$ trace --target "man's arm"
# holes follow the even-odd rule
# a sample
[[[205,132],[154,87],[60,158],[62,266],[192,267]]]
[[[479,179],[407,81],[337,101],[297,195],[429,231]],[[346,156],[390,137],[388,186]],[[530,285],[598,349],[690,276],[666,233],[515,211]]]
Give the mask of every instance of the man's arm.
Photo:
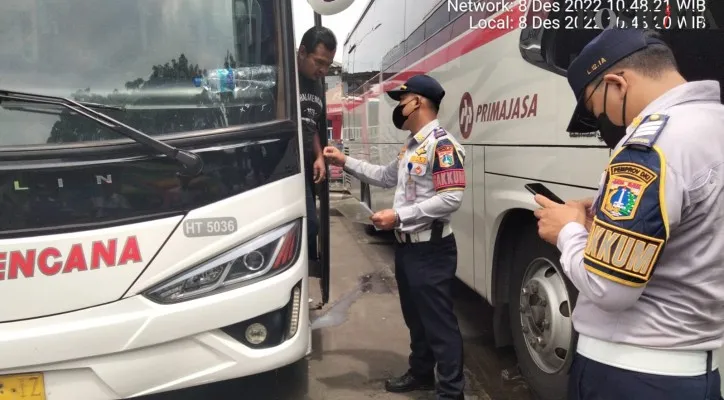
[[[386,166],[374,165],[364,161],[347,156],[345,161],[344,170],[364,182],[376,186],[384,188],[394,188],[397,184],[397,177],[399,160],[395,159]]]
[[[450,140],[444,138],[436,143],[432,169],[433,187],[437,194],[419,203],[397,209],[402,226],[407,223],[426,223],[445,216],[457,210],[461,205],[466,182],[464,167],[464,161]]]
[[[626,148],[612,160],[604,189],[595,207],[595,217],[589,233],[582,224],[574,222],[567,224],[559,233],[557,246],[561,253],[561,264],[565,273],[578,290],[602,309],[611,312],[621,311],[630,307],[638,300],[654,271],[672,228],[679,224],[684,203],[685,185],[677,172],[666,165],[654,149],[644,152]]]
[[[321,140],[318,131],[319,130],[315,131],[315,132],[313,136],[313,149],[316,158],[324,157],[323,156],[323,154],[321,144]]]

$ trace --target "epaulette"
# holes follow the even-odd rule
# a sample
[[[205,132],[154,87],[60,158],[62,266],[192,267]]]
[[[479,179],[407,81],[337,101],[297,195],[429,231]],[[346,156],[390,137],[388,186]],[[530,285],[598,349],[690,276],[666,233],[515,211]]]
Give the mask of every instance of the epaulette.
[[[664,114],[659,114],[655,113],[644,117],[639,124],[635,128],[631,135],[623,144],[624,147],[637,147],[644,148],[647,150],[653,147],[659,136],[666,126],[669,116]]]
[[[423,132],[419,132],[412,138],[419,143],[423,142],[427,136],[422,133]]]
[[[442,128],[439,127],[434,130],[434,138],[437,139],[438,139],[446,135],[447,135],[447,131],[446,131]]]

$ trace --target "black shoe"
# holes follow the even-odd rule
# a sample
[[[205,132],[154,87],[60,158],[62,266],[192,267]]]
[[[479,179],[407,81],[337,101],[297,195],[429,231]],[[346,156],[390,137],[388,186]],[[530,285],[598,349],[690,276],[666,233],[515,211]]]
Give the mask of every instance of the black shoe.
[[[420,390],[420,391],[429,390],[434,390],[435,386],[434,378],[423,379],[415,377],[408,372],[399,377],[392,378],[386,381],[385,388],[387,392],[397,393],[401,393]]]

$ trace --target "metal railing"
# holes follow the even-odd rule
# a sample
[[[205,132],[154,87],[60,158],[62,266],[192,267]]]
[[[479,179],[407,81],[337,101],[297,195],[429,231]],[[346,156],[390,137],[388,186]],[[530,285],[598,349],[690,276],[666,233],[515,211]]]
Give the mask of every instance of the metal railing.
[[[345,141],[359,141],[361,138],[361,128],[359,127],[346,127],[342,129],[342,139]]]

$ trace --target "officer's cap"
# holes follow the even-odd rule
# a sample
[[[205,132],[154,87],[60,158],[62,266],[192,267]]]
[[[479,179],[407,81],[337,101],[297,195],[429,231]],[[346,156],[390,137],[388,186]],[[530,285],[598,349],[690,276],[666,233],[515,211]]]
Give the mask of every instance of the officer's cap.
[[[662,41],[652,37],[647,37],[644,30],[638,29],[606,29],[585,46],[579,55],[573,60],[568,69],[567,78],[577,100],[577,106],[568,127],[568,132],[581,133],[596,132],[596,117],[585,108],[585,88],[610,67],[628,56],[649,46],[655,44],[666,45]]]
[[[445,91],[438,81],[427,75],[422,74],[420,75],[416,75],[410,78],[396,90],[386,91],[389,97],[396,101],[400,101],[401,96],[406,93],[414,93],[423,96],[439,106],[442,100],[445,95]]]

